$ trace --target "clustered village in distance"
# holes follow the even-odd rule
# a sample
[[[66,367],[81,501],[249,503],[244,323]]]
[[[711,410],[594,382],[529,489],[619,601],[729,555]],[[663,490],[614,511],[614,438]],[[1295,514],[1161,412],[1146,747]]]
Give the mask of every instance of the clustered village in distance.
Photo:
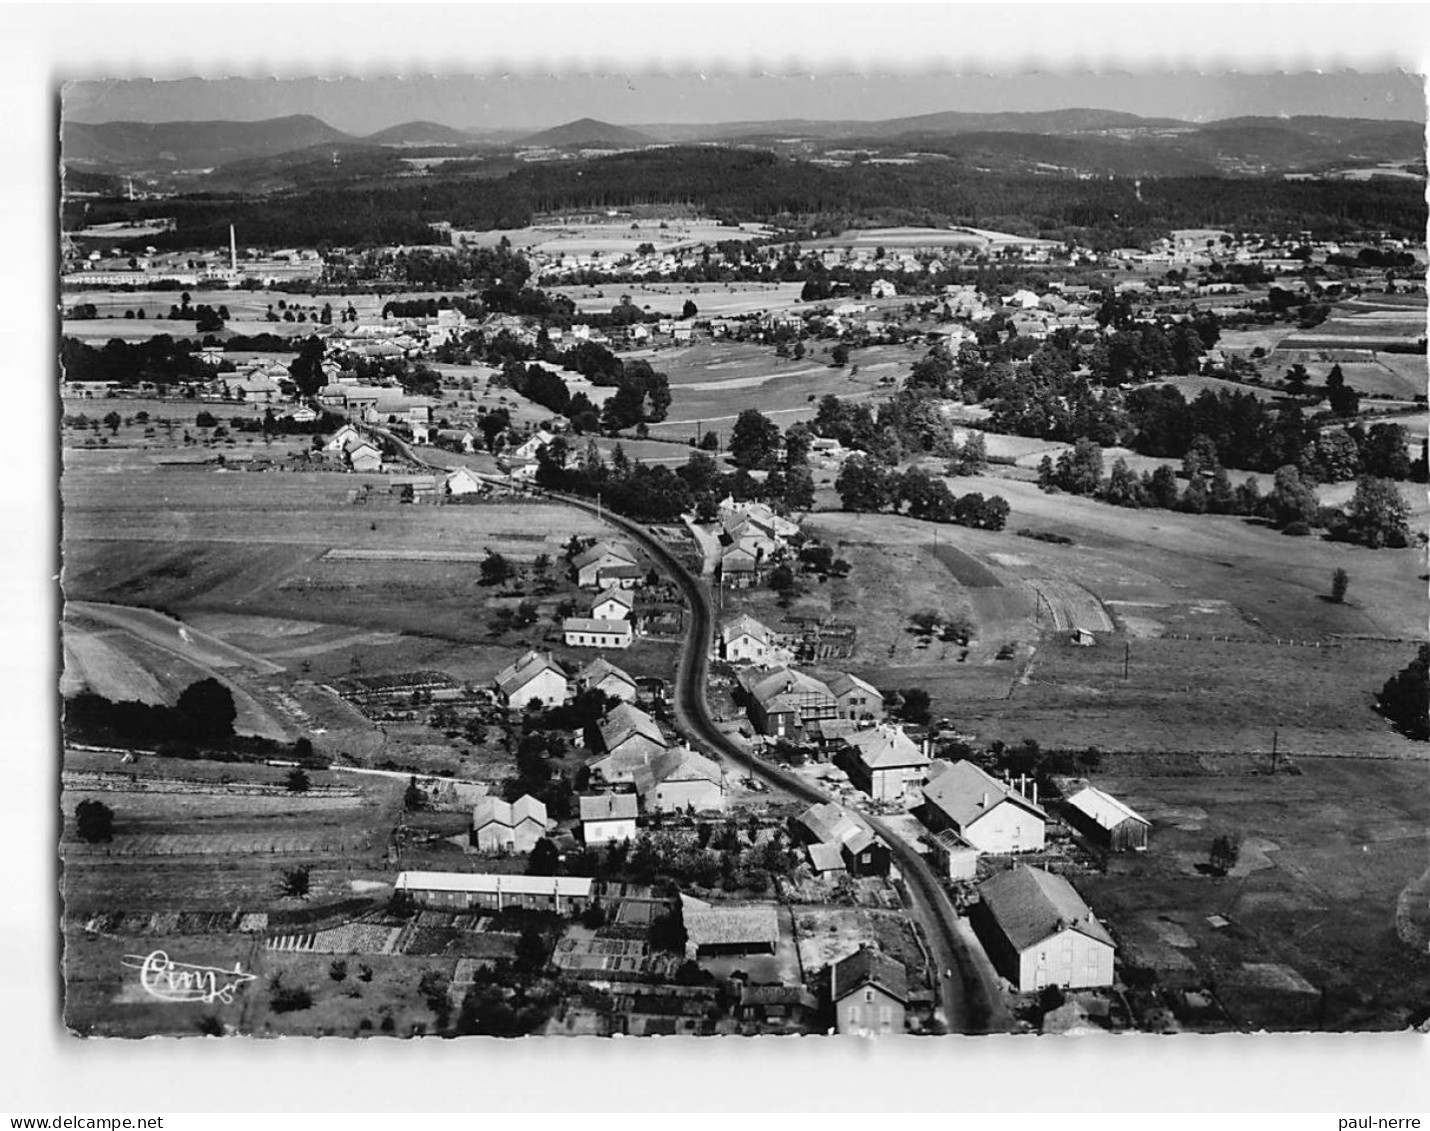
[[[1117,194],[1130,215],[982,227],[991,211],[898,214],[937,155],[849,143],[691,150],[683,170],[718,157],[817,196],[809,178],[858,177],[877,204],[788,214],[701,183],[660,186],[673,152],[589,121],[502,149],[416,135],[362,146],[326,140],[199,171],[229,187],[263,167],[222,216],[199,173],[95,154],[104,126],[67,127],[62,290],[65,1012],[76,1034],[584,1035],[1401,1029],[1430,1018],[1430,872],[1426,868],[1424,156],[1321,160],[1289,170],[1238,164],[1179,197],[1179,182],[1027,165],[946,170],[970,192]],[[519,183],[538,169],[591,174],[543,186],[545,206],[512,225],[461,214],[390,220],[343,197],[344,187]]]

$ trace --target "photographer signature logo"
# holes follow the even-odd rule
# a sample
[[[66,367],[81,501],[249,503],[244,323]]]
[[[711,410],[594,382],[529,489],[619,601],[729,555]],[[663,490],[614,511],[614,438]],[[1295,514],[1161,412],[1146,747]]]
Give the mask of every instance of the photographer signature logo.
[[[146,955],[125,955],[121,961],[122,967],[139,970],[139,983],[147,993],[158,1000],[169,1002],[232,1003],[238,989],[256,978],[255,974],[242,972],[240,963],[235,963],[232,970],[173,961],[163,950],[156,950]]]

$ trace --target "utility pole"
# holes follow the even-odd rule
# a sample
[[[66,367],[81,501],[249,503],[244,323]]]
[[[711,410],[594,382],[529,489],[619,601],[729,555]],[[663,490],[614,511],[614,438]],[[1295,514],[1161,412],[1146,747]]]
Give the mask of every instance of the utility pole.
[[[1124,666],[1123,677],[1125,681],[1129,677],[1130,663],[1130,641],[1125,641],[1124,646]]]
[[[1273,728],[1273,742],[1271,754],[1271,773],[1275,775],[1279,749],[1279,726]]]

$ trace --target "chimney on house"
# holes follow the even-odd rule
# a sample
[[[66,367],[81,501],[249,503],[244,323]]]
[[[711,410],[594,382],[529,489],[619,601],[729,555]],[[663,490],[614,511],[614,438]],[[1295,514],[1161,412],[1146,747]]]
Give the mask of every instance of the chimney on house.
[[[230,249],[231,269],[237,271],[236,238],[235,227],[231,223],[230,228]]]
[[[989,794],[985,791],[982,795],[980,803],[980,808],[986,809],[988,806]]]
[[[1032,784],[1031,796],[1030,800],[1036,806],[1038,802],[1038,788],[1036,778]]]

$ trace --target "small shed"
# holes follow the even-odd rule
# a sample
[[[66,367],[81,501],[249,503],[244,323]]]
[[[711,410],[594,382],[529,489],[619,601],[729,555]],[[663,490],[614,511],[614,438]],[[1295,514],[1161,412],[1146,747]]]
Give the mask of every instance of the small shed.
[[[1095,646],[1097,642],[1095,634],[1089,629],[1079,627],[1073,629],[1071,635],[1071,643],[1076,646],[1085,647]]]
[[[1070,820],[1095,842],[1115,852],[1133,850],[1142,851],[1147,848],[1151,822],[1111,795],[1089,785],[1068,797],[1066,803]]]

